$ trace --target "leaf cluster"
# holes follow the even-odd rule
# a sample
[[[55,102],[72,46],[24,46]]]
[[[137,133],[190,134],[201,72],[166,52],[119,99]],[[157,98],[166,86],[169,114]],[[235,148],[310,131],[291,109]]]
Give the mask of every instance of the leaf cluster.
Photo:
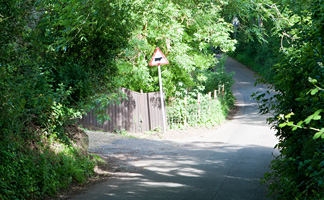
[[[43,146],[35,150],[29,150],[35,145],[30,145],[55,138],[68,149],[71,142],[65,129],[67,125],[74,123],[84,110],[94,104],[100,104],[102,108],[112,103],[118,103],[119,95],[116,88],[122,86],[138,91],[142,88],[145,92],[158,91],[157,68],[147,66],[156,47],[159,46],[171,64],[163,67],[162,76],[167,96],[171,96],[181,89],[196,90],[207,92],[219,84],[227,84],[229,93],[232,82],[221,67],[215,74],[214,67],[218,61],[215,57],[215,47],[226,53],[235,49],[235,40],[231,38],[232,25],[224,20],[222,13],[223,2],[219,1],[188,1],[166,0],[154,1],[144,0],[114,1],[100,0],[42,0],[12,0],[0,2],[0,28],[2,32],[0,36],[0,130],[1,162],[0,166],[1,188],[0,198],[28,198],[37,199],[57,192],[58,183],[62,181],[63,173],[67,171],[71,174],[62,185],[67,186],[70,182],[83,180],[85,174],[90,173],[91,163],[88,158],[76,155],[71,149],[70,156],[54,155]],[[19,182],[21,176],[24,182]]]
[[[284,27],[278,31],[294,39],[283,50],[284,55],[280,56],[278,64],[273,67],[275,74],[271,88],[276,91],[275,95],[270,97],[264,94],[258,95],[261,105],[261,112],[266,113],[270,113],[274,115],[269,121],[277,131],[277,135],[279,142],[277,146],[282,154],[272,163],[273,173],[269,175],[266,179],[270,180],[272,177],[275,181],[271,187],[277,199],[291,199],[292,196],[296,199],[319,199],[324,196],[323,173],[322,167],[323,161],[323,149],[324,145],[323,134],[323,126],[324,122],[322,116],[324,106],[323,95],[324,69],[322,64],[323,60],[323,18],[321,14],[324,8],[324,1],[318,1],[314,2],[306,1],[293,1],[297,4],[292,6],[286,1],[279,1],[283,6],[283,10],[290,17],[291,27]]]
[[[73,182],[84,182],[87,177],[93,173],[93,161],[86,155],[82,155],[74,148],[65,128],[81,115],[82,108],[91,100],[91,96],[113,90],[115,85],[112,81],[117,69],[114,58],[127,43],[128,32],[125,23],[129,17],[122,2],[115,2],[108,4],[104,1],[41,1],[31,0],[25,1],[14,0],[0,2],[0,27],[2,31],[0,38],[0,104],[0,144],[1,148],[0,157],[0,199],[37,199],[54,194],[62,188],[66,188]],[[61,146],[65,153],[56,153],[48,149],[48,145],[44,144],[52,138],[56,138],[56,146]]]
[[[133,21],[133,29],[128,43],[132,44],[123,50],[118,59],[118,67],[119,71],[118,82],[125,87],[137,91],[151,92],[159,90],[157,67],[147,66],[157,45],[166,56],[170,64],[162,67],[162,80],[167,97],[172,96],[182,87],[193,89],[200,87],[205,87],[201,81],[206,70],[213,68],[217,61],[214,56],[213,48],[219,48],[226,52],[234,50],[235,40],[230,38],[230,33],[232,32],[231,25],[222,19],[220,4],[202,1],[187,1],[186,2],[168,0],[155,2],[143,0],[141,1],[134,1],[130,10]]]

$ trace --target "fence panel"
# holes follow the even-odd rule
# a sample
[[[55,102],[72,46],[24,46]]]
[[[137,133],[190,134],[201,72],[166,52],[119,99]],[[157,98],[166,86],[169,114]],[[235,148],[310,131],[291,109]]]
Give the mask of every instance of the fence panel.
[[[127,98],[122,100],[120,105],[109,105],[108,108],[105,112],[111,119],[101,124],[97,122],[95,114],[93,110],[90,111],[80,119],[79,123],[83,125],[86,128],[93,130],[102,130],[108,132],[113,132],[117,130],[125,130],[129,132],[142,132],[156,129],[158,127],[163,127],[163,123],[161,109],[160,92],[143,93],[139,93],[134,91],[128,90],[123,88],[122,91],[126,94]]]
[[[151,92],[153,93],[147,93],[148,109],[148,114],[150,122],[149,121],[150,126],[149,129],[152,130],[159,128],[163,128],[163,120],[161,110],[162,107],[161,102],[160,93],[156,92]],[[166,107],[165,105],[164,107]]]

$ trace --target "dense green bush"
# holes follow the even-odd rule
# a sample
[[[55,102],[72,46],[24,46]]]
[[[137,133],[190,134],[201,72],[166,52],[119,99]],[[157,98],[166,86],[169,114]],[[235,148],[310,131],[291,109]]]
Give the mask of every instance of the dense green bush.
[[[179,90],[175,94],[168,106],[168,117],[170,128],[183,128],[186,123],[186,127],[193,126],[211,127],[219,124],[225,120],[229,110],[233,107],[235,99],[232,92],[232,85],[234,84],[233,73],[231,74],[226,73],[224,67],[227,57],[224,53],[215,66],[200,71],[199,76],[201,77],[196,77],[198,85],[191,90],[184,89],[182,84],[178,86]],[[216,90],[218,95],[216,100],[213,98],[214,90]],[[198,101],[198,95],[200,95],[200,104]],[[201,112],[199,117],[198,110]],[[209,97],[209,92],[211,92],[211,96]]]
[[[96,163],[95,159],[90,159],[88,155],[82,150],[71,145],[66,145],[54,140],[49,144],[42,144],[46,140],[39,140],[32,143],[29,143],[12,138],[11,142],[5,141],[0,141],[0,156],[1,160],[0,167],[0,189],[0,199],[42,199],[48,196],[54,195],[59,191],[64,191],[72,182],[84,184],[90,176],[94,174],[94,167]]]
[[[84,183],[93,172],[94,162],[88,157],[87,153],[81,153],[73,144],[64,128],[68,125],[74,123],[73,119],[81,115],[82,105],[89,103],[89,98],[93,95],[113,88],[112,78],[116,72],[116,66],[113,59],[122,47],[126,44],[128,32],[126,27],[117,23],[127,19],[126,12],[115,4],[110,4],[104,7],[100,5],[106,1],[93,1],[91,5],[80,1],[23,1],[13,0],[0,2],[0,27],[2,31],[0,38],[0,158],[0,199],[39,199],[55,194],[62,189],[66,189],[72,182]],[[108,21],[111,26],[101,26]],[[96,23],[100,19],[100,24]]]
[[[211,99],[208,94],[203,94],[199,93],[195,94],[191,93],[193,94],[186,95],[186,100],[179,97],[173,100],[171,104],[167,108],[167,114],[168,124],[171,129],[185,128],[192,127],[212,127],[218,125],[226,120],[227,115],[229,110],[233,105],[232,103],[226,101],[226,96],[220,95],[215,100],[212,96]],[[201,95],[200,96],[200,103],[197,99],[197,94]]]
[[[312,1],[299,2],[292,7],[284,3],[282,4],[292,12],[289,19],[294,25],[287,29],[291,35],[295,40],[292,45],[284,49],[284,56],[280,56],[278,64],[273,67],[275,73],[272,88],[278,92],[272,97],[268,99],[264,98],[263,94],[257,97],[262,103],[260,108],[261,112],[275,114],[269,120],[277,131],[277,136],[279,140],[277,147],[279,148],[281,155],[274,160],[271,167],[272,172],[265,175],[265,180],[271,183],[270,188],[275,199],[322,199],[324,196],[324,156],[323,152],[324,148],[324,130],[323,126],[324,122],[322,115],[324,108],[324,93],[323,89],[324,77],[323,58],[324,48],[323,50],[324,42],[322,36],[324,32],[323,26],[324,20],[321,15],[324,11],[324,1]]]
[[[224,94],[222,97],[224,101],[222,102],[224,107],[225,107],[225,110],[229,109],[230,107],[234,105],[235,97],[233,96],[232,89],[234,82],[233,78],[234,72],[230,74],[225,71],[225,62],[227,58],[227,55],[222,55],[222,56],[218,61],[218,63],[214,67],[204,71],[202,73],[205,77],[201,83],[203,87],[204,88],[202,92],[206,94],[209,92],[213,93],[214,90],[218,90],[221,87]]]
[[[122,86],[137,91],[151,92],[159,90],[158,77],[158,67],[148,65],[157,46],[158,46],[165,55],[170,64],[161,66],[163,87],[167,97],[172,97],[178,91],[184,88],[191,90],[205,86],[200,83],[205,77],[203,73],[208,69],[213,67],[217,62],[211,47],[220,48],[225,52],[232,51],[235,49],[235,40],[230,37],[231,30],[231,24],[225,21],[222,16],[222,7],[227,3],[221,2],[192,1],[164,0],[157,1],[142,0],[132,2],[130,11],[133,18],[133,29],[129,40],[130,46],[123,50],[118,59],[118,67],[120,75],[118,79]]]
[[[280,56],[280,42],[280,38],[276,37],[268,37],[266,42],[261,43],[258,41],[247,41],[249,42],[240,41],[240,38],[237,39],[239,40],[236,51],[228,54],[250,68],[254,71],[258,73],[269,82],[273,82],[275,71],[273,68],[274,65],[279,62]]]

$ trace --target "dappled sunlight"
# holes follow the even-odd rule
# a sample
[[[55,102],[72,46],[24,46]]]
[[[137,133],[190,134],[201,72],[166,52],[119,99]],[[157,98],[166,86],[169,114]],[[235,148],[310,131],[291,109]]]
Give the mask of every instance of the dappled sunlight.
[[[155,172],[158,174],[164,176],[173,176],[175,175],[165,172]]]
[[[194,177],[198,177],[204,174],[204,172],[205,171],[194,168],[184,167],[181,165],[180,165],[176,168],[170,168],[164,167],[166,168],[156,167],[145,167],[145,170],[153,171],[154,172],[161,175],[168,176],[176,176],[180,175],[181,176]],[[195,164],[198,165],[198,163]]]
[[[140,183],[139,186],[150,187],[172,187],[170,188],[179,187],[184,187],[187,185],[177,183],[167,182],[156,182],[148,181],[144,181]]]
[[[162,199],[167,194],[173,194],[173,197],[178,197],[184,199],[198,199],[197,195],[202,199],[214,199],[215,196],[222,195],[223,187],[229,188],[228,184],[235,185],[244,184],[252,189],[256,184],[258,188],[254,191],[261,193],[265,190],[260,190],[259,181],[268,168],[267,164],[259,163],[255,162],[261,156],[268,164],[272,158],[272,148],[252,145],[233,145],[224,143],[207,141],[195,141],[184,143],[174,141],[156,140],[144,140],[145,148],[142,148],[140,152],[130,148],[133,139],[129,139],[122,142],[125,148],[121,151],[109,152],[110,147],[105,145],[106,155],[112,156],[116,158],[122,158],[119,162],[126,163],[129,167],[119,172],[113,172],[104,187],[106,191],[102,198],[107,197],[110,199],[147,199],[147,195],[152,196],[147,192],[154,190],[154,197],[162,197],[152,199]],[[93,193],[100,189],[100,186],[91,188]],[[254,162],[255,166],[251,167],[246,163]],[[116,144],[121,145],[117,141]]]
[[[168,172],[173,171],[179,169],[177,168],[169,168],[155,167],[147,167],[144,169],[156,172]]]
[[[188,160],[183,160],[179,161],[176,161],[177,164],[188,165],[193,165],[198,164],[196,162]]]
[[[247,86],[252,85],[253,85],[253,83],[244,81],[236,81],[235,84],[241,86],[241,87],[245,85]]]
[[[251,178],[253,179],[249,178],[242,177],[230,176],[227,175],[223,177],[226,177],[224,178],[233,179],[247,181],[260,181],[260,179],[256,178]]]
[[[199,177],[203,175],[204,174],[206,173],[202,170],[197,169],[193,168],[183,168],[181,169],[177,172],[177,175],[191,177]]]
[[[238,151],[242,149],[243,148],[245,147],[241,146],[222,146],[222,148],[217,149],[216,148],[214,152],[223,153],[237,152]]]
[[[247,102],[239,102],[241,103],[236,103],[237,106],[242,107],[249,107],[258,106],[258,104],[253,102],[251,103],[252,102],[245,103]],[[253,113],[258,113],[258,110],[254,109],[252,110],[256,111]]]
[[[268,119],[269,115],[261,115],[258,110],[258,104],[253,102],[249,103],[237,103],[237,105],[240,110],[240,111],[237,115],[233,117],[233,120],[236,120],[237,123],[244,124],[252,125],[257,126],[267,127],[267,117]]]

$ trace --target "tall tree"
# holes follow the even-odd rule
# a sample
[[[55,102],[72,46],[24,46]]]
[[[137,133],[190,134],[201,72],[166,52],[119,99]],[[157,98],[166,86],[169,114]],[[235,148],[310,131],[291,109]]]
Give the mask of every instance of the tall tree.
[[[168,96],[173,95],[180,87],[187,88],[199,86],[199,82],[204,78],[201,71],[211,68],[215,65],[216,61],[210,47],[219,47],[225,52],[229,51],[234,49],[235,41],[229,37],[232,31],[231,24],[225,22],[221,15],[221,8],[219,3],[200,1],[173,1],[169,0],[159,1],[153,1],[142,0],[140,1],[133,1],[131,12],[134,20],[134,27],[130,41],[131,46],[123,51],[118,62],[121,78],[121,84],[131,89],[136,90],[142,89],[147,92],[158,90],[157,68],[147,66],[156,47],[159,46],[171,64],[162,67],[162,76],[166,92]]]

